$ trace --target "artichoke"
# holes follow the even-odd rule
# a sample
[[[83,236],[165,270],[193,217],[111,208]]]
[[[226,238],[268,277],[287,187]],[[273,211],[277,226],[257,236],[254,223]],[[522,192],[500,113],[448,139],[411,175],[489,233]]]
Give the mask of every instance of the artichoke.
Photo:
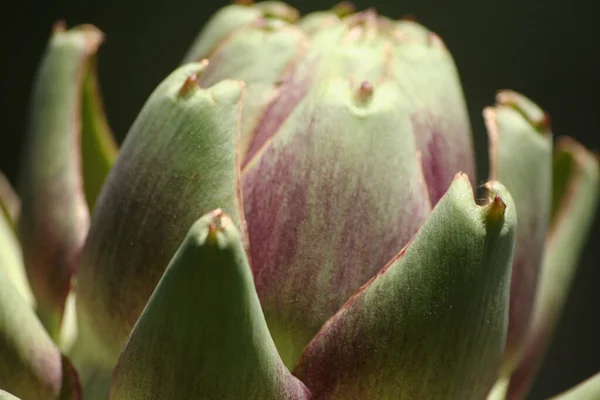
[[[16,194],[6,179],[0,179],[0,385],[0,398],[47,399],[397,399],[521,399],[527,395],[560,314],[600,197],[600,163],[598,157],[570,138],[553,139],[548,116],[533,102],[517,92],[501,91],[483,114],[489,134],[490,180],[477,186],[471,128],[458,75],[451,55],[439,37],[412,20],[391,20],[371,10],[357,12],[347,3],[300,18],[298,11],[280,2],[242,3],[224,7],[208,22],[181,63],[150,96],[118,150],[103,113],[94,61],[103,33],[89,24],[68,30],[57,23],[40,66],[32,98],[28,137]],[[564,399],[600,399],[598,376],[562,395]]]

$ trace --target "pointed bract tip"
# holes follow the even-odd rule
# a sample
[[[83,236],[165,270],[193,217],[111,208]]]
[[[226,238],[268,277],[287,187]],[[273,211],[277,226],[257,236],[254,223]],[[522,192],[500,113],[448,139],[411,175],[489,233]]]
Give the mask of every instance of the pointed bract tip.
[[[486,210],[485,214],[486,220],[489,224],[493,224],[495,225],[503,222],[506,206],[506,205],[502,197],[498,195],[494,195],[489,204],[485,206]]]
[[[455,181],[461,179],[465,180],[470,186],[470,180],[467,174],[461,171],[456,174],[455,175],[453,180]]]
[[[194,90],[199,89],[198,81],[198,77],[197,73],[191,73],[186,79],[182,85],[178,93],[180,97],[184,97],[189,95],[189,94],[193,93]]]
[[[528,98],[517,92],[510,90],[500,90],[496,96],[496,102],[498,106],[509,106],[513,108],[517,111],[539,132],[543,134],[550,134],[551,126],[550,116],[536,104]]]
[[[232,4],[246,6],[250,6],[254,4],[253,0],[234,0],[232,3]]]
[[[487,205],[483,206],[485,219],[488,224],[493,225],[499,225],[503,223],[507,205],[504,198],[502,197],[505,190],[503,186],[494,181],[490,181],[483,184],[488,191],[489,201]]]
[[[373,37],[376,33],[378,28],[378,14],[375,8],[371,8],[354,14],[349,18],[348,23],[350,30],[349,39],[354,40]]]
[[[210,220],[208,224],[208,232],[206,240],[206,244],[217,244],[219,241],[219,235],[223,233],[227,230],[233,227],[233,223],[230,217],[220,209],[217,209],[212,211],[209,215]]]
[[[361,12],[355,14],[356,19],[355,17],[354,23],[359,24],[366,24],[364,25],[370,24],[377,23],[378,12],[375,8],[371,7]]]
[[[431,47],[443,49],[447,48],[446,47],[444,41],[442,40],[440,36],[433,32],[429,32],[427,38],[428,45]]]
[[[209,63],[208,59],[203,59],[198,63],[199,65],[196,71],[191,72],[187,77],[180,88],[178,92],[179,97],[186,97],[193,93],[200,88],[199,83],[199,78],[203,71],[207,68]]]
[[[202,71],[203,71],[208,67],[209,61],[209,60],[205,58],[200,61],[199,62],[200,65],[199,72]]]
[[[367,81],[363,81],[356,91],[355,97],[358,104],[363,105],[368,104],[371,100],[373,96],[374,88],[371,83]]]
[[[62,20],[58,20],[53,24],[52,29],[52,34],[55,34],[65,32],[67,29],[66,21],[61,19]]]

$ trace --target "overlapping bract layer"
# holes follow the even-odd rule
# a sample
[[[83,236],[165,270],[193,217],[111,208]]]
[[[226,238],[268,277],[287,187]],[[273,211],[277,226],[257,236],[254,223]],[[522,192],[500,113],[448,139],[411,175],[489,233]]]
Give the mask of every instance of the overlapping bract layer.
[[[451,56],[438,37],[413,21],[392,21],[370,10],[356,14],[347,4],[300,18],[296,10],[279,2],[227,6],[211,20],[186,57],[187,64],[176,70],[155,90],[134,123],[107,182],[103,185],[115,152],[97,97],[93,57],[102,35],[92,27],[56,31],[44,59],[36,88],[26,163],[21,179],[24,197],[22,218],[17,197],[0,178],[0,285],[0,348],[10,361],[0,359],[0,387],[25,398],[79,398],[77,375],[37,320],[33,306],[56,339],[89,210],[95,210],[77,276],[79,336],[69,353],[79,370],[86,399],[107,398],[113,367],[111,398],[170,399],[187,397],[270,398],[484,398],[498,376],[502,379],[491,395],[518,399],[526,394],[564,299],[599,196],[599,160],[573,141],[559,141],[555,165],[551,166],[552,140],[547,118],[535,104],[515,92],[500,92],[496,106],[484,112],[489,131],[492,178],[504,183],[488,182],[489,204],[476,206],[469,178],[475,179],[470,130],[460,84]],[[30,293],[16,236],[18,220],[22,229],[25,259],[35,298]],[[49,257],[45,243],[58,243],[58,258]],[[572,393],[592,393],[597,386],[593,381]],[[64,214],[69,217],[56,224],[46,223]],[[551,236],[546,238],[552,208]]]
[[[223,79],[243,79],[246,89],[239,126],[228,121],[230,128],[241,132],[238,144],[231,141],[225,152],[239,155],[242,169],[241,181],[250,252],[257,289],[276,343],[289,367],[293,365],[302,349],[321,326],[348,298],[410,240],[458,171],[474,174],[470,129],[460,85],[450,54],[437,37],[411,21],[394,22],[369,11],[340,18],[341,9],[309,18],[311,28],[294,24],[296,14],[285,6],[271,3],[253,7],[233,5],[220,12],[197,40],[186,60],[210,57],[207,67],[198,77],[198,84],[208,92]],[[145,132],[128,136],[121,158],[100,200],[82,263],[82,282],[98,281],[101,286],[112,287],[112,294],[91,303],[85,299],[79,304],[83,314],[112,315],[95,328],[115,336],[108,347],[119,349],[164,269],[166,262],[191,222],[188,218],[170,218],[168,227],[154,228],[169,239],[158,255],[140,242],[130,246],[131,240],[154,241],[141,222],[165,220],[164,207],[128,206],[115,200],[128,191],[127,204],[139,204],[139,199],[162,198],[169,203],[184,196],[175,179],[167,180],[159,176],[186,177],[182,169],[166,164],[176,153],[158,148],[193,147],[187,135],[164,134],[157,126],[139,123],[132,130]],[[121,248],[129,254],[127,265],[143,265],[147,272],[141,281],[128,272],[130,267],[116,266],[114,251],[97,247],[112,240],[114,224],[125,227]],[[132,182],[122,166],[141,174],[142,187],[120,189],[124,182]],[[145,154],[149,146],[166,162],[147,161],[144,168],[134,154]],[[197,163],[208,164],[212,155],[201,156],[196,148]],[[114,294],[133,286],[137,289],[124,297]],[[201,205],[188,213],[190,217],[206,210]],[[197,165],[189,161],[184,170],[200,170]],[[145,172],[160,164],[161,172]],[[185,193],[191,202],[196,195]],[[206,124],[198,118],[198,127]],[[377,240],[363,239],[378,236]]]
[[[99,100],[93,57],[104,36],[95,27],[83,25],[66,32],[63,24],[57,24],[38,72],[38,78],[33,93],[27,141],[20,171],[19,190],[21,197],[21,211],[18,225],[27,275],[37,302],[38,314],[53,338],[58,339],[72,278],[76,271],[80,253],[89,225],[89,212],[116,155],[116,148],[103,116]]]

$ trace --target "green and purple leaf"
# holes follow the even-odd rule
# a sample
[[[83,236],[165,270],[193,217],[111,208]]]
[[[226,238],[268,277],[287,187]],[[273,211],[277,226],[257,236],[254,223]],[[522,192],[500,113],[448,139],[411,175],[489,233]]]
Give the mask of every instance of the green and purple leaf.
[[[568,137],[558,139],[555,151],[553,169],[552,220],[550,230],[546,240],[539,283],[534,305],[531,326],[527,339],[524,356],[516,371],[511,376],[507,399],[521,399],[526,396],[541,365],[555,327],[562,313],[579,261],[580,255],[593,223],[600,199],[600,162],[598,156],[588,151],[585,147]]]
[[[510,279],[516,222],[516,208],[509,193],[498,183],[489,183],[491,202],[483,207],[475,204],[471,185],[466,175],[459,175],[409,245],[388,263],[368,284],[363,287],[330,319],[307,347],[294,371],[295,375],[305,383],[316,399],[381,398],[409,398],[426,399],[445,398],[480,399],[485,397],[496,378],[500,367],[507,330]]]
[[[19,187],[22,203],[18,228],[28,277],[37,302],[39,316],[53,338],[57,339],[62,321],[65,302],[71,288],[71,279],[76,270],[80,252],[89,224],[88,203],[92,203],[104,180],[116,151],[116,147],[104,119],[95,82],[94,56],[103,38],[102,33],[93,26],[83,25],[66,31],[62,23],[56,26],[41,63],[34,86],[27,139],[20,172]]]
[[[337,78],[322,83],[293,113],[243,170],[242,185],[255,282],[271,332],[286,365],[293,366],[304,347],[327,319],[336,312],[352,293],[368,280],[407,243],[430,213],[430,205],[416,149],[411,123],[403,97],[393,82],[387,81],[376,84],[364,83],[355,88],[348,79]]]
[[[260,123],[270,104],[287,86],[281,83],[289,77],[295,64],[307,49],[307,41],[302,32],[295,26],[278,19],[260,19],[255,22],[237,30],[225,39],[211,56],[209,65],[200,78],[199,83],[201,87],[209,87],[224,79],[234,79],[244,81],[246,85],[246,92],[244,98],[240,146],[241,157],[244,158]]]
[[[240,127],[241,101],[244,86],[243,82],[226,80],[206,89],[199,88],[197,80],[206,68],[206,63],[194,63],[179,68],[163,81],[150,97],[127,135],[117,160],[102,190],[95,209],[87,241],[82,254],[78,279],[77,307],[79,324],[85,333],[81,340],[90,342],[82,348],[90,352],[89,357],[109,368],[113,366],[125,341],[168,264],[191,224],[203,214],[217,207],[223,208],[232,218],[241,231],[245,232],[244,219],[239,193],[239,173],[237,147]]]
[[[515,92],[504,91],[498,93],[496,106],[485,109],[484,116],[489,135],[490,157],[490,179],[502,182],[512,194],[518,211],[519,219],[511,284],[509,328],[502,375],[508,376],[516,367],[522,356],[527,334],[530,324],[544,243],[549,224],[552,198],[552,135],[546,114],[530,100]]]
[[[217,209],[196,221],[170,263],[135,326],[122,352],[114,372],[110,395],[111,400],[172,400],[188,398],[223,399],[310,399],[310,394],[304,385],[291,374],[280,359],[267,327],[253,282],[252,274],[240,235],[230,218]]]
[[[457,172],[461,171],[467,174],[471,180],[475,181],[475,162],[471,128],[459,76],[451,54],[437,35],[415,22],[407,20],[401,20],[389,25],[389,34],[394,44],[393,53],[393,61],[390,66],[393,77],[406,97],[409,104],[417,148],[421,152],[423,169],[428,186],[430,198],[433,206],[443,196]]]

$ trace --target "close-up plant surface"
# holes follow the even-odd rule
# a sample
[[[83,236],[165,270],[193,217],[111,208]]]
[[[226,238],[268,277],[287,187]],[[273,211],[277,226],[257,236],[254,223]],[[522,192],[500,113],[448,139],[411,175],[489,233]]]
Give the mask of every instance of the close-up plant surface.
[[[2,175],[0,191],[0,397],[30,399],[270,399],[520,399],[528,396],[564,307],[595,217],[600,195],[600,162],[598,155],[562,132],[553,132],[549,115],[522,93],[501,89],[482,115],[488,135],[487,155],[475,150],[472,124],[456,65],[442,38],[411,18],[394,19],[346,3],[304,15],[284,2],[237,3],[222,8],[207,22],[180,61],[150,95],[119,146],[104,115],[96,57],[105,36],[96,26],[55,23],[32,85],[26,136],[14,185]],[[598,374],[556,397],[562,399],[600,399],[600,378]],[[482,177],[476,164],[488,159],[489,173]]]

